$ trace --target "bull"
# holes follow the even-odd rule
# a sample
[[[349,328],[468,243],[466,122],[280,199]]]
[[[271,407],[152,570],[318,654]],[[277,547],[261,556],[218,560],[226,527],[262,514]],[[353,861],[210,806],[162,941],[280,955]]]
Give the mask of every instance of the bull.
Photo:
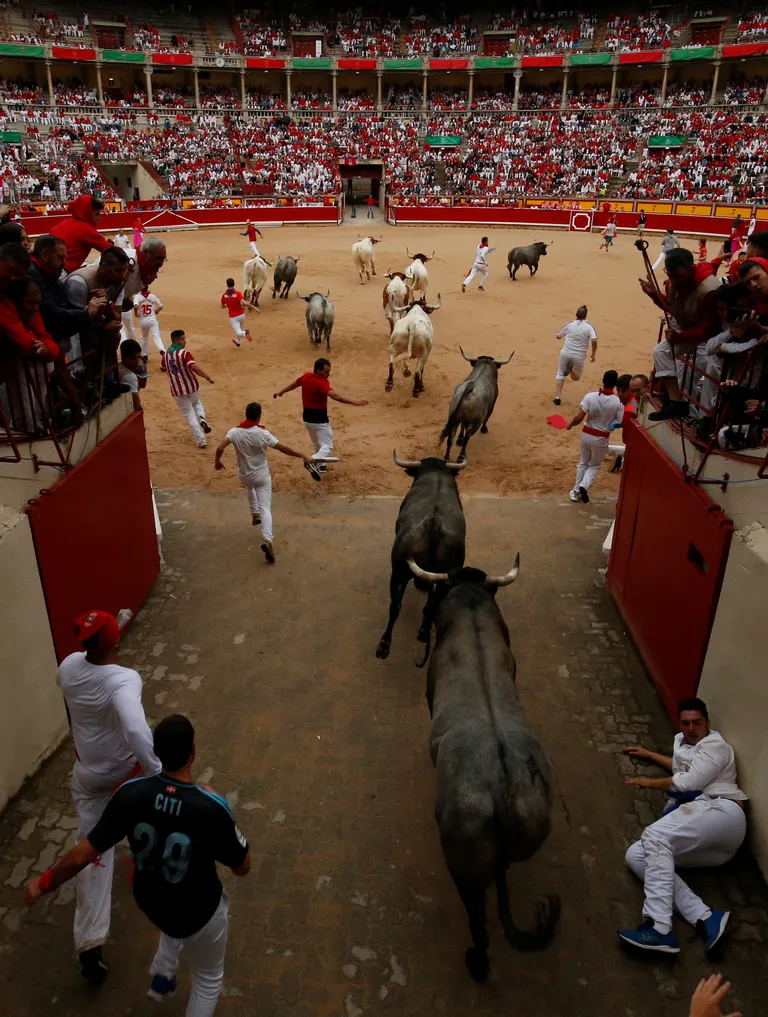
[[[372,237],[365,237],[355,242],[352,246],[353,261],[360,277],[361,284],[365,283],[365,277],[369,280],[376,275],[375,264],[375,245],[380,242],[382,238],[376,239]]]
[[[272,296],[274,300],[276,295],[283,299],[287,299],[290,289],[295,281],[299,259],[288,256],[284,257],[280,257],[275,268],[274,275]]]
[[[440,436],[440,441],[447,440],[445,459],[449,459],[455,432],[459,427],[459,435],[456,442],[463,450],[459,457],[459,462],[465,458],[469,439],[479,430],[484,434],[488,431],[488,421],[494,409],[498,394],[498,370],[512,359],[514,352],[505,360],[500,361],[488,356],[482,356],[474,359],[467,357],[462,348],[459,347],[462,357],[473,366],[470,376],[456,386],[450,406],[448,420]]]
[[[383,275],[390,280],[385,286],[383,292],[383,309],[390,326],[390,334],[396,321],[406,312],[407,296],[407,290],[404,273],[389,271]]]
[[[515,282],[517,270],[524,265],[529,268],[530,276],[534,275],[538,270],[540,257],[547,255],[547,247],[553,245],[535,241],[533,244],[521,247],[516,247],[510,250],[508,256],[508,271],[511,279]]]
[[[434,305],[427,304],[425,299],[407,305],[405,314],[394,325],[389,339],[388,352],[390,360],[388,378],[385,384],[385,389],[388,393],[393,387],[395,363],[402,361],[404,378],[411,375],[406,361],[414,358],[417,362],[414,373],[413,396],[417,398],[424,389],[423,382],[423,371],[432,349],[434,338],[434,331],[429,315],[440,308],[440,294],[438,294],[438,302]]]
[[[331,352],[330,340],[334,322],[334,305],[329,299],[329,290],[325,295],[315,292],[303,298],[307,303],[306,314],[306,322],[310,342],[319,346],[324,338],[326,342],[326,351]]]
[[[506,939],[512,947],[523,950],[543,949],[553,938],[560,915],[560,898],[551,895],[538,903],[536,921],[530,929],[516,927],[511,913],[506,878],[508,865],[530,859],[549,836],[552,795],[550,765],[540,742],[527,723],[516,692],[516,661],[510,649],[509,631],[494,597],[498,589],[515,581],[519,571],[519,554],[510,573],[495,578],[469,566],[439,571],[424,570],[412,558],[408,564],[415,578],[435,585],[433,594],[435,645],[428,671],[426,695],[432,719],[430,753],[437,772],[435,811],[445,862],[466,910],[473,945],[465,952],[465,964],[477,982],[486,979],[489,969],[485,906],[486,891],[495,883],[499,916]]]
[[[259,255],[245,261],[243,265],[243,291],[245,300],[250,302],[253,306],[258,307],[259,296],[266,282],[268,262]]]
[[[412,258],[412,262],[405,271],[405,279],[408,292],[408,301],[415,301],[426,297],[429,278],[428,270],[426,268],[426,263],[434,258],[434,250],[432,256],[427,256],[421,252],[411,256],[406,247],[407,257]]]
[[[389,656],[393,630],[408,582],[413,578],[408,562],[413,559],[440,571],[461,568],[464,562],[466,529],[464,515],[456,482],[456,473],[468,464],[451,464],[437,458],[409,461],[400,459],[393,451],[394,462],[413,478],[413,484],[400,506],[391,555],[390,604],[388,625],[376,649],[376,658],[385,659]],[[429,632],[429,597],[418,638],[425,642]],[[432,584],[416,578],[417,589],[433,592]]]

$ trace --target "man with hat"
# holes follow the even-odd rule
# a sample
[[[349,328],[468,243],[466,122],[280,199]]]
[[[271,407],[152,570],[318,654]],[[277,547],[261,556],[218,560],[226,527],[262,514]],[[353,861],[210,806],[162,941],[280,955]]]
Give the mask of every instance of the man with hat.
[[[161,769],[153,748],[153,738],[142,707],[142,680],[137,671],[117,664],[117,649],[121,634],[117,619],[106,611],[92,610],[74,619],[73,624],[83,651],[69,654],[58,667],[56,681],[64,697],[73,739],[76,759],[72,774],[72,798],[80,822],[78,838],[83,838],[96,825],[116,787],[140,773],[155,774]],[[77,876],[77,901],[74,925],[75,946],[85,979],[100,985],[108,972],[102,958],[102,947],[109,935],[114,852],[110,848]]]

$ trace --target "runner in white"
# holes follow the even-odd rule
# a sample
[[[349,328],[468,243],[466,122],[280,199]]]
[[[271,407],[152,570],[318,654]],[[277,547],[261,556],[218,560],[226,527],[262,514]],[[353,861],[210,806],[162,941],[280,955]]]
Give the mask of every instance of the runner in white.
[[[603,377],[603,385],[598,392],[588,393],[582,401],[580,410],[567,426],[567,431],[585,421],[581,436],[581,454],[577,469],[575,484],[569,495],[571,501],[589,503],[588,491],[598,472],[601,464],[607,452],[612,425],[621,423],[624,411],[621,401],[615,393],[615,387],[618,377],[616,370],[608,370]]]
[[[283,444],[260,424],[262,409],[260,402],[252,402],[246,407],[245,418],[238,426],[231,429],[216,449],[215,470],[224,470],[222,455],[229,445],[234,445],[237,461],[237,475],[245,490],[252,517],[252,526],[261,524],[263,541],[261,548],[268,562],[274,563],[272,512],[272,481],[266,454],[266,449],[273,448],[289,456],[300,458],[316,479],[320,479],[319,471],[312,458]]]
[[[156,347],[164,360],[165,348],[161,337],[157,315],[163,310],[163,304],[157,296],[149,291],[149,287],[145,287],[141,292],[134,297],[134,313],[139,320],[141,336],[142,353],[145,363],[148,357],[149,349],[149,336],[151,336]]]
[[[94,610],[74,619],[75,630],[85,651],[72,653],[62,661],[55,677],[65,700],[77,759],[72,774],[72,797],[79,819],[79,838],[85,837],[98,822],[114,790],[125,781],[141,772],[154,775],[161,767],[153,751],[151,733],[146,721],[141,701],[142,681],[137,671],[117,665],[117,654],[120,632],[117,621],[110,613]],[[107,974],[101,950],[109,935],[114,852],[111,848],[80,873],[77,880],[77,902],[74,924],[74,939],[84,978],[99,985]]]
[[[585,367],[587,353],[591,344],[591,363],[595,361],[597,346],[597,335],[591,323],[586,320],[588,310],[584,304],[577,309],[575,319],[565,324],[557,334],[557,338],[565,340],[561,350],[556,377],[554,404],[560,406],[564,381],[569,375],[573,381],[578,381]]]
[[[114,238],[113,242],[115,246],[127,251],[132,249],[131,241],[122,229],[120,229]]]
[[[462,284],[462,293],[466,292],[466,288],[476,275],[481,275],[481,281],[478,289],[484,292],[484,285],[488,275],[487,259],[489,254],[495,252],[496,248],[488,248],[488,237],[483,237],[480,244],[477,248],[474,262],[471,271]]]
[[[171,343],[166,352],[166,365],[171,391],[184,418],[192,431],[199,448],[207,448],[206,434],[210,433],[211,429],[206,420],[204,407],[200,396],[198,376],[205,378],[210,384],[214,383],[212,378],[199,366],[190,351],[186,350],[186,336],[183,330],[174,330],[171,334]]]

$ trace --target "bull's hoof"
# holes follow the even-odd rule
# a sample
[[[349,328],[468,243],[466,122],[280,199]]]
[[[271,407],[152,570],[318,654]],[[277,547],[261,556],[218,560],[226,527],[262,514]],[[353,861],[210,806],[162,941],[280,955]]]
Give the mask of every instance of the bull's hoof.
[[[457,459],[458,464],[466,460],[466,453],[462,451],[459,455]]]
[[[391,392],[393,388],[393,383],[388,381],[385,384],[385,391],[387,392]]]
[[[421,393],[421,390],[416,390],[414,389],[412,393],[412,397],[414,398],[418,398]]]
[[[481,982],[486,980],[489,972],[489,964],[487,952],[481,951],[474,947],[469,947],[465,954],[465,962],[468,970],[475,981]]]
[[[375,655],[379,659],[387,659],[389,655],[390,651],[390,644],[383,641],[378,645]]]
[[[487,434],[488,432],[488,427],[485,425],[483,425],[480,430],[481,435],[482,434]]]
[[[465,440],[461,437],[457,437],[456,442],[456,444],[460,447],[464,445],[465,444]]]

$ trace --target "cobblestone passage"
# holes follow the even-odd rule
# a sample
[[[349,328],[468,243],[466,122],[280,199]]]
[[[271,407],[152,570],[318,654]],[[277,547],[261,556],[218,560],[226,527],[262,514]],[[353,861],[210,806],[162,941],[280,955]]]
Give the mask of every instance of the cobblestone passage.
[[[383,1015],[465,1017],[686,1017],[688,996],[708,967],[701,942],[680,925],[682,956],[673,964],[629,958],[618,946],[615,928],[640,920],[641,891],[622,863],[626,847],[659,812],[660,798],[625,788],[621,778],[637,769],[619,750],[630,741],[668,750],[673,732],[604,587],[602,544],[613,509],[611,502],[573,505],[561,499],[466,499],[469,563],[499,574],[521,553],[521,578],[498,595],[517,657],[519,696],[552,761],[557,786],[552,835],[540,854],[509,873],[510,896],[519,922],[528,919],[535,897],[558,892],[564,913],[557,939],[544,954],[517,954],[506,945],[490,901],[491,979],[479,987],[469,979],[462,960],[469,939],[465,916],[442,861],[432,813],[434,776],[426,745],[429,723],[415,637],[423,595],[409,588],[388,661],[376,661],[374,651],[386,621],[389,555],[398,499],[337,500],[314,488],[303,498],[275,498],[277,565],[266,566],[243,497],[159,492],[166,564],[156,589],[125,640],[121,656],[144,676],[146,710],[153,721],[174,710],[188,711],[199,733],[197,776],[227,795],[252,846],[254,869],[248,880],[224,879],[233,899],[225,991],[217,1012],[222,1017],[357,1017]],[[48,867],[70,841],[76,823],[67,792],[72,747],[67,743],[24,789],[0,823],[0,1012],[17,1017],[142,1017],[159,1012],[145,994],[156,933],[131,902],[127,867],[118,860],[108,982],[95,993],[84,985],[71,956],[72,887],[68,886],[27,913],[20,894],[25,878]],[[691,884],[713,904],[734,910],[734,935],[721,968],[735,985],[729,1008],[756,1017],[768,1011],[768,989],[764,974],[768,895],[751,859],[744,855],[718,872],[691,874]],[[179,994],[162,1011],[168,1017],[181,1015],[189,979],[183,970]]]

